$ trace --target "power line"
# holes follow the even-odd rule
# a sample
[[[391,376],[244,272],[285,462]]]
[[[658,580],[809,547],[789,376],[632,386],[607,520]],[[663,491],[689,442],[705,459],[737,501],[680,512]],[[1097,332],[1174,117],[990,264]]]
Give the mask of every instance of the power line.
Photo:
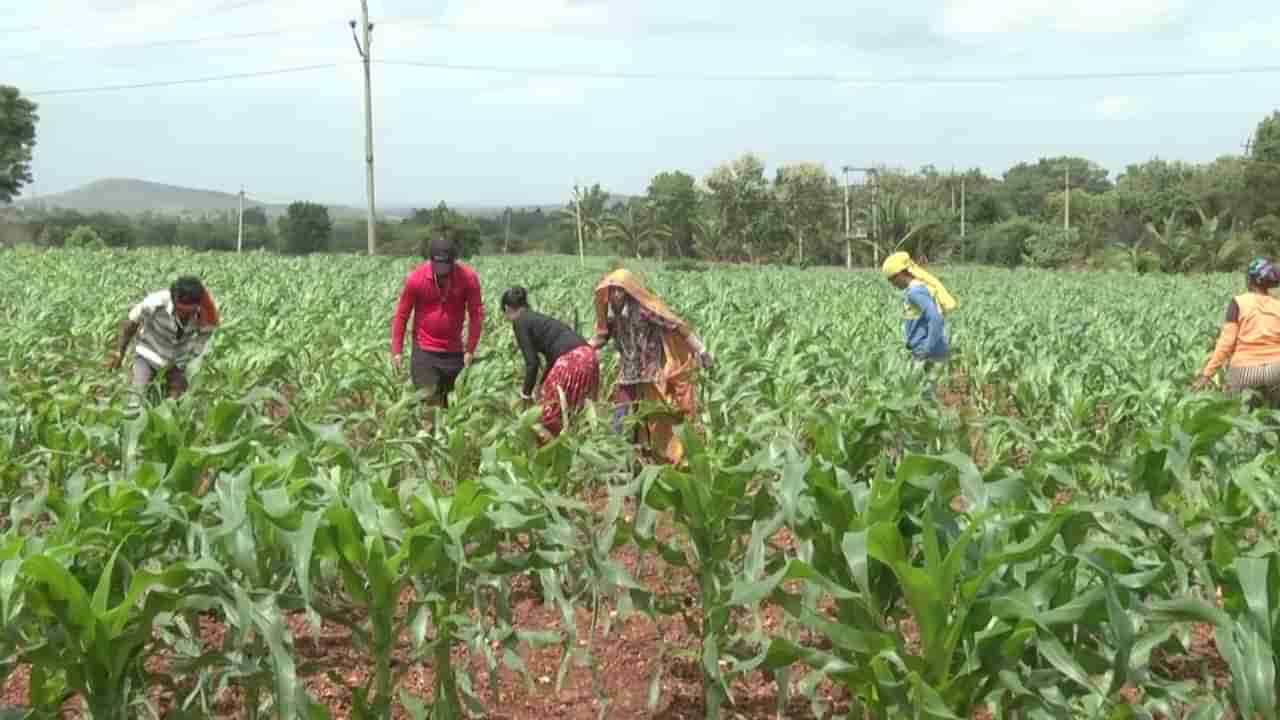
[[[24,94],[33,97],[67,95],[111,91],[164,87],[191,84],[198,84],[225,80],[253,78],[298,73],[352,65],[358,63],[346,62],[336,62],[334,63],[320,64],[251,72],[183,79],[140,83],[38,91]]]
[[[302,25],[286,26],[260,31],[215,34],[177,39],[115,44],[74,48],[70,52],[106,52],[118,50],[131,50],[187,46],[213,42],[278,36],[327,27],[336,27],[347,22],[344,18],[322,23],[313,23]],[[40,51],[19,54],[0,56],[3,60],[25,59],[37,57],[51,57]]]
[[[525,68],[505,66],[394,60],[374,60],[377,64],[451,71],[482,72],[529,76],[666,81],[700,81],[789,82],[880,85],[951,84],[1002,84],[1100,80],[1175,78],[1269,74],[1280,74],[1280,66],[1263,66],[1153,71],[962,76],[958,75],[881,77],[832,74],[718,74],[683,72],[645,72],[595,71],[566,68]],[[259,71],[150,82],[35,91],[25,94],[29,96],[53,96],[162,87],[298,73],[359,64],[352,62],[336,62]]]
[[[453,71],[467,71],[517,75],[632,80],[782,82],[885,85],[1003,84],[1132,79],[1157,79],[1268,74],[1280,73],[1280,65],[1171,70],[991,75],[930,75],[896,76],[848,75],[826,73],[810,74],[716,74],[680,71],[665,72],[617,71],[600,71],[566,68],[526,68],[507,66],[396,60],[379,60],[381,64]]]

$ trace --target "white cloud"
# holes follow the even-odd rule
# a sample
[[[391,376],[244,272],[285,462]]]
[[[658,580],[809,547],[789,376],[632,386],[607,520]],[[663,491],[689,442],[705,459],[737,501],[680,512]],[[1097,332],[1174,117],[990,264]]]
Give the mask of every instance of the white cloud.
[[[1042,30],[1061,32],[1109,33],[1141,32],[1184,18],[1190,7],[1189,0],[1046,0],[949,0],[939,17],[939,30],[949,34],[1017,32]]]
[[[1131,119],[1143,113],[1150,102],[1148,98],[1132,96],[1106,96],[1092,106],[1091,110],[1097,116],[1103,119]]]

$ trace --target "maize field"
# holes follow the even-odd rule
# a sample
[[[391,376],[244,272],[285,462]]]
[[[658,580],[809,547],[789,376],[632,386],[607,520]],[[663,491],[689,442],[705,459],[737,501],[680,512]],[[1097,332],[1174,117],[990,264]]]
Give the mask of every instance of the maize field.
[[[449,408],[426,430],[420,398],[389,362],[390,321],[410,259],[14,250],[0,266],[0,718],[642,718],[1277,718],[1276,662],[1280,654],[1280,562],[1275,524],[1280,466],[1275,418],[1215,392],[1190,392],[1240,278],[933,268],[961,302],[947,320],[953,351],[929,396],[901,341],[902,299],[877,273],[725,266],[690,273],[637,264],[641,278],[700,334],[717,360],[699,379],[700,427],[685,427],[687,467],[651,466],[612,426],[612,408],[602,395],[552,444],[536,443],[538,412],[517,402],[523,364],[496,301],[507,286],[526,285],[533,308],[592,332],[592,290],[607,264],[555,257],[477,258],[488,316],[476,363],[462,375]],[[224,319],[182,399],[149,398],[140,417],[127,415],[127,373],[104,368],[129,305],[181,274],[198,274],[216,297]],[[616,372],[616,352],[601,355],[606,389]]]

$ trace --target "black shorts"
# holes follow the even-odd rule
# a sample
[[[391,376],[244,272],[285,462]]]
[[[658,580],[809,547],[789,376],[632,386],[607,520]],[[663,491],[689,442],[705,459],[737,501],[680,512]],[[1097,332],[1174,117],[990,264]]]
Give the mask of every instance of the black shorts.
[[[415,386],[420,389],[434,389],[434,395],[447,406],[448,395],[453,389],[457,378],[464,367],[464,353],[457,353],[425,351],[414,345],[411,356],[411,377]]]

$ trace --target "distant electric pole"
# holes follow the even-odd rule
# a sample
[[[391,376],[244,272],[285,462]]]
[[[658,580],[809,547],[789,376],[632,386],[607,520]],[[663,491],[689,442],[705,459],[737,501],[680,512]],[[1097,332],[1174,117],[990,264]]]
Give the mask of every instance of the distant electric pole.
[[[243,246],[244,224],[244,201],[245,195],[243,186],[239,193],[238,233],[237,246],[237,254],[241,253]]]
[[[1069,219],[1070,215],[1070,199],[1069,162],[1064,171],[1065,202],[1064,207],[1064,231],[1069,233],[1070,227]]]
[[[961,180],[960,205],[960,227],[961,249],[962,261],[964,261],[966,248],[965,242],[966,230],[966,187],[965,183],[966,179],[962,175]]]
[[[368,18],[368,0],[361,0],[361,37],[355,34],[356,20],[350,23],[357,49],[363,60],[364,74],[364,102],[366,133],[366,153],[368,216],[367,220],[368,246],[368,255],[376,255],[376,235],[374,175],[373,133],[371,99],[371,34],[373,27]]]
[[[872,182],[872,219],[875,254],[875,262],[878,267],[880,261],[880,257],[878,215],[878,171],[872,167],[869,171]]]
[[[509,206],[506,210],[504,242],[503,253],[504,255],[509,254],[509,245],[511,226],[512,209]]]
[[[852,270],[852,243],[851,228],[850,205],[849,206],[850,196],[849,173],[852,169],[849,165],[844,165],[842,169],[844,176],[844,201],[843,205],[844,217],[844,232],[846,244],[846,270]]]
[[[574,203],[575,219],[580,257],[580,265],[585,268],[585,247],[581,209],[581,199],[582,195],[578,185],[574,185]]]

